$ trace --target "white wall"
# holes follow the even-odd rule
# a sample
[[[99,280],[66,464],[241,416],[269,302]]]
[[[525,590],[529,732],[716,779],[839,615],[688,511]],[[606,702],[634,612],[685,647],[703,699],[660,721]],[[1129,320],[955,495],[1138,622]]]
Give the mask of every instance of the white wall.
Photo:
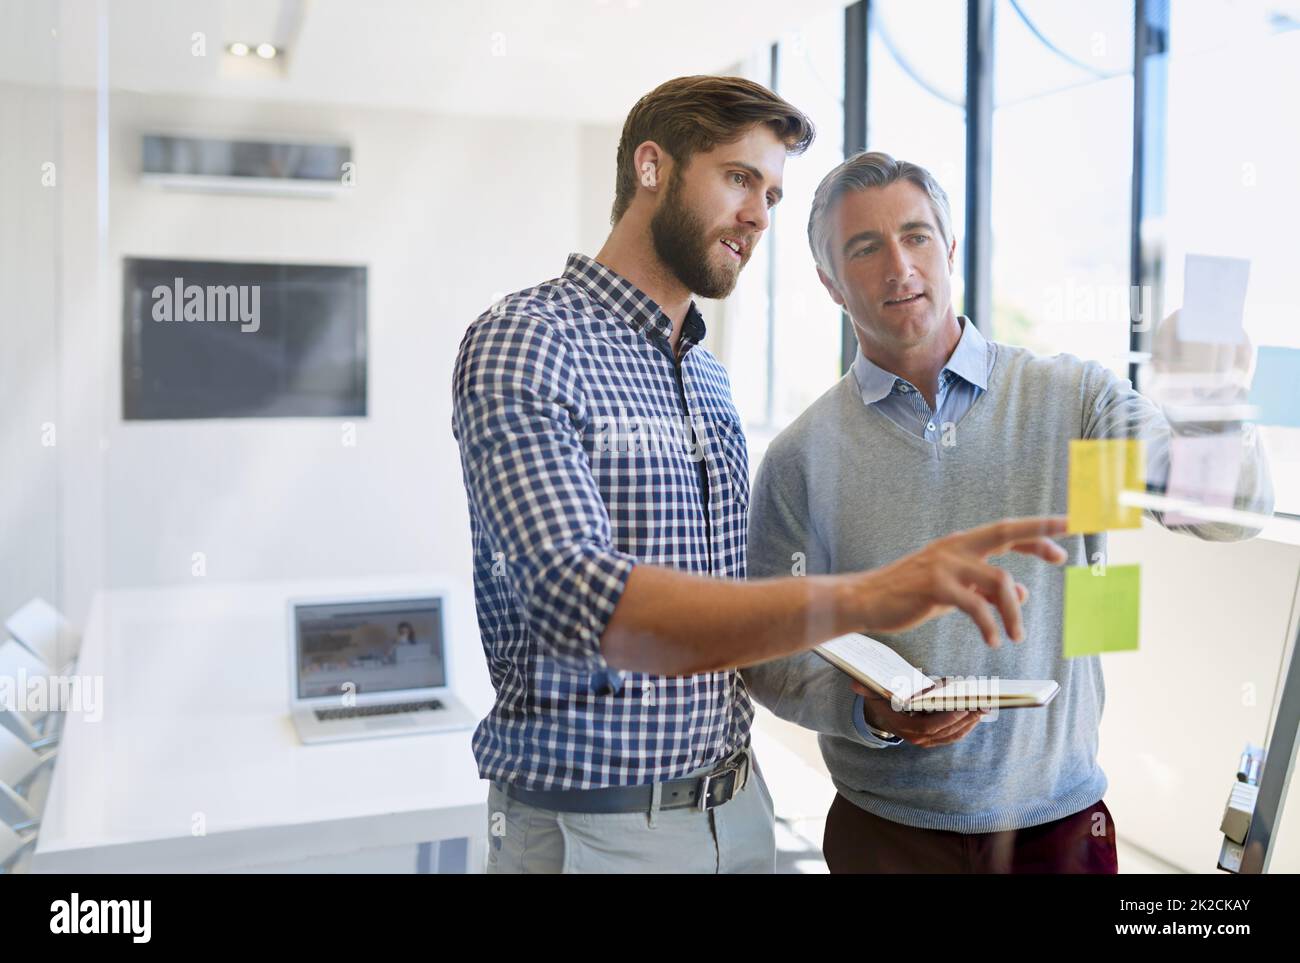
[[[4,348],[0,352],[0,532],[0,621],[33,595],[52,597],[59,594],[59,467],[58,426],[60,204],[61,200],[59,141],[63,121],[58,100],[50,91],[0,86],[0,270],[0,328],[4,333]],[[52,164],[53,184],[42,183],[46,163]]]
[[[411,112],[156,97],[114,92],[109,100],[108,214],[102,259],[95,239],[94,95],[67,94],[68,111],[77,118],[68,151],[76,222],[67,224],[64,411],[71,439],[63,473],[70,513],[61,548],[66,585],[62,604],[74,620],[82,617],[96,587],[192,582],[192,554],[204,552],[207,578],[217,580],[434,571],[470,578],[468,519],[456,447],[450,431],[450,378],[455,352],[466,325],[498,294],[558,275],[569,250],[593,252],[606,231],[617,130],[554,122],[450,119]],[[367,264],[369,271],[368,417],[355,420],[355,447],[342,444],[343,419],[238,419],[123,423],[120,398],[121,267],[125,256]],[[139,134],[148,128],[343,135],[353,144],[358,185],[337,201],[166,192],[139,184]]]

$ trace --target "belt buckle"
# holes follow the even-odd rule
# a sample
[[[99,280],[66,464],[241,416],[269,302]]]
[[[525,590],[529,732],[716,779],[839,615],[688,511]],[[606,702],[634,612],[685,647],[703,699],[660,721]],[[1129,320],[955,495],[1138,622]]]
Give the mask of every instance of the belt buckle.
[[[697,811],[705,812],[714,807],[709,807],[709,789],[713,780],[730,774],[732,776],[731,793],[727,798],[716,805],[721,805],[735,797],[745,783],[741,781],[740,770],[748,763],[748,754],[744,754],[738,759],[715,772],[709,773],[702,777],[700,793],[697,802]]]

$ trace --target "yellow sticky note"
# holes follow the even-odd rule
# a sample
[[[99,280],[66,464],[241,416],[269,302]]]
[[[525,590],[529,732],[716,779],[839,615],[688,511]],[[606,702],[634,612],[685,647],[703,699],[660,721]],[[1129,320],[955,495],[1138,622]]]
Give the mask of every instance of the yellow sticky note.
[[[1065,571],[1063,652],[1065,657],[1090,655],[1110,651],[1134,650],[1138,648],[1140,612],[1140,567],[1135,565],[1069,567]]]
[[[1072,533],[1097,533],[1113,529],[1139,528],[1141,524],[1141,508],[1121,506],[1118,499],[1122,490],[1145,492],[1145,449],[1142,441],[1129,439],[1080,439],[1070,441],[1069,460],[1069,494],[1067,532]]]

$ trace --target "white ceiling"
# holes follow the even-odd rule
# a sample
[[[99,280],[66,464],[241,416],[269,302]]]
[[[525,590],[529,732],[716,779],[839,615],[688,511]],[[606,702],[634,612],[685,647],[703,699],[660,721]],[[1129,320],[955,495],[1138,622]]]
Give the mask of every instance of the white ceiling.
[[[635,99],[665,79],[683,74],[718,72],[823,12],[844,8],[848,0],[749,0],[743,3],[699,0],[212,0],[0,0],[5,31],[0,40],[0,81],[94,88],[101,46],[106,47],[108,87],[113,90],[410,108],[442,113],[500,116],[542,116],[603,123],[620,122]],[[225,44],[238,39],[255,42],[269,38],[288,47],[282,66],[236,60],[225,53]],[[206,55],[191,54],[194,33],[205,35]]]

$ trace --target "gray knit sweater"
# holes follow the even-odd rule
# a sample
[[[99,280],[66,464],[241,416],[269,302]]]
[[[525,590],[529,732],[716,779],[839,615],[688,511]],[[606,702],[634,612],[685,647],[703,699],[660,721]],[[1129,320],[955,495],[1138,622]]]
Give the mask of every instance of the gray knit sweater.
[[[862,571],[886,564],[948,533],[1011,516],[1064,514],[1067,508],[1068,441],[1078,438],[1142,437],[1147,443],[1149,480],[1166,478],[1170,427],[1157,408],[1106,368],[1066,355],[1045,358],[1015,347],[991,343],[995,355],[987,390],[938,445],[914,436],[863,403],[851,371],[774,440],[756,476],[749,521],[749,578]],[[1004,710],[953,745],[931,748],[884,744],[862,728],[848,677],[810,653],[748,668],[741,673],[751,693],[778,716],[819,732],[822,753],[838,791],[864,810],[906,825],[967,833],[1020,829],[1061,818],[1094,804],[1106,792],[1107,780],[1096,759],[1105,692],[1099,657],[1062,657],[1063,568],[1009,554],[995,560],[1031,591],[1025,609],[1026,642],[990,650],[966,615],[956,611],[909,631],[876,636],[929,674],[1057,680],[1062,692],[1046,708]],[[1272,486],[1253,429],[1246,428],[1238,507],[1264,512],[1272,510]],[[1104,559],[1105,534],[1062,538],[1073,566]],[[1210,541],[1248,538],[1255,532],[1219,523],[1177,528]]]

